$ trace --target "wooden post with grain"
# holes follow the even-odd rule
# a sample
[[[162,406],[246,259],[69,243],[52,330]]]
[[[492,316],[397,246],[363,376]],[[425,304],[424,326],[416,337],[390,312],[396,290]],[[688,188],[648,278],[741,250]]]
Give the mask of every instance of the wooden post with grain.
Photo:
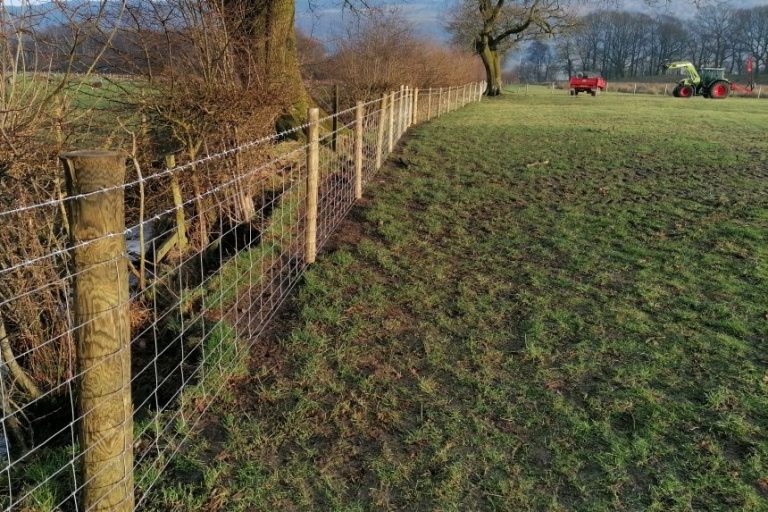
[[[386,118],[388,95],[384,94],[381,99],[379,114],[379,119],[378,123],[375,168],[377,170],[381,167],[383,158],[384,146],[384,135]]]
[[[307,151],[307,179],[306,216],[307,220],[306,233],[306,250],[305,259],[306,263],[310,264],[316,262],[317,250],[317,229],[319,186],[319,153],[320,149],[319,138],[319,108],[312,108],[308,110],[309,132],[309,145]]]
[[[69,198],[68,211],[74,268],[74,314],[79,382],[80,446],[82,457],[82,508],[91,511],[110,511],[125,512],[134,510],[133,445],[133,415],[131,391],[131,369],[128,270],[126,254],[124,200],[125,154],[113,151],[78,151],[62,154]]]
[[[364,104],[362,101],[358,101],[356,105],[355,143],[355,198],[359,200],[362,198],[362,186],[363,156],[363,133],[364,111]]]

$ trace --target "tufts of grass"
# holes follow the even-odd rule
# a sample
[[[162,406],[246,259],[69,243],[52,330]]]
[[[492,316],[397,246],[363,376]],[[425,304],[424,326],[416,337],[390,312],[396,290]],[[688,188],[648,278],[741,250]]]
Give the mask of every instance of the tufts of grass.
[[[212,429],[202,431],[147,506],[152,510],[748,510],[768,510],[768,368],[763,346],[767,335],[768,268],[767,117],[764,105],[736,99],[720,102],[647,96],[572,97],[548,94],[514,94],[475,105],[413,130],[400,166],[390,166],[370,190],[374,200],[353,215],[363,224],[360,239],[338,244],[312,268],[273,336],[256,344],[247,376],[232,383],[226,399],[213,405]]]

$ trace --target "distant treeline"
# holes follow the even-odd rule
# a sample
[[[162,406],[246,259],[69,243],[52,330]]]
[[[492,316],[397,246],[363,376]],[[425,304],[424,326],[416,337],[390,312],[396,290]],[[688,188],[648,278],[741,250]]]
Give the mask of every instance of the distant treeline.
[[[747,58],[752,57],[755,75],[768,74],[768,5],[746,9],[736,8],[722,1],[703,4],[689,20],[667,15],[653,16],[636,12],[609,10],[597,11],[580,18],[573,31],[552,41],[536,41],[530,45],[515,70],[516,78],[531,81],[544,81],[555,80],[585,69],[599,71],[611,79],[619,79],[654,76],[662,73],[664,61],[690,60],[698,67],[724,67],[728,74],[746,75]]]

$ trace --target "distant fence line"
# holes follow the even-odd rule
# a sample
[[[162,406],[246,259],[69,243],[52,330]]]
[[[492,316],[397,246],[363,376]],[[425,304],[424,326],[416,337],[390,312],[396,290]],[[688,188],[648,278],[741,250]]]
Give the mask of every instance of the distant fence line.
[[[24,405],[2,404],[0,466],[0,505],[2,509],[124,511],[134,510],[147,500],[150,490],[230,377],[247,357],[250,348],[356,201],[408,128],[481,100],[484,82],[423,91],[406,87],[323,119],[311,108],[304,126],[178,166],[170,154],[163,170],[126,183],[125,155],[108,151],[77,151],[61,155],[68,194],[0,214],[0,223],[33,210],[67,227],[69,246],[1,270],[0,274],[31,272],[40,265],[65,265],[60,280],[0,300],[0,309],[42,293],[50,286],[61,290],[61,305],[69,322],[66,330],[0,366],[0,394],[10,397],[6,366],[29,358],[42,347],[74,340],[77,351],[65,365],[74,369],[53,389],[44,390]],[[49,401],[55,409],[30,444],[15,438],[29,414]],[[135,225],[125,226],[127,194],[141,213]],[[144,203],[149,194],[167,194],[169,207],[151,208]],[[0,317],[0,343],[14,334],[5,332]],[[326,128],[335,117],[340,123],[335,132]],[[306,136],[277,145],[299,132]],[[204,188],[200,176],[210,179]]]
[[[606,90],[601,94],[658,95],[662,95],[673,96],[673,91],[676,83],[642,82],[627,82],[609,81]],[[569,90],[568,82],[560,81],[555,82],[535,83],[508,84],[506,88],[508,91],[519,94],[525,94],[529,93],[531,87],[544,87],[548,89],[553,93]],[[768,86],[756,84],[754,88],[749,94],[742,91],[732,93],[732,97],[760,99],[768,99]]]

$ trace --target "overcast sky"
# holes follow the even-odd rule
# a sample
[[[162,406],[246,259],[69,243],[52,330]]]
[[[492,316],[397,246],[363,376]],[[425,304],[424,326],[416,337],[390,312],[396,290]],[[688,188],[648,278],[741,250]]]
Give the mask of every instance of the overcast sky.
[[[297,0],[297,24],[304,31],[312,34],[319,39],[331,42],[339,33],[346,20],[354,19],[352,14],[343,12],[338,8],[341,0]],[[456,0],[421,0],[399,1],[373,0],[372,4],[396,7],[415,24],[421,34],[439,39],[446,39],[447,37],[443,29],[446,21],[446,15],[454,4]],[[649,9],[642,0],[625,0],[616,2],[619,8],[629,9],[646,12],[664,12],[682,16],[695,14],[692,0],[671,0],[664,7]],[[735,7],[743,8],[761,5],[768,5],[768,0],[733,0],[729,3]],[[313,7],[309,7],[310,1]]]

